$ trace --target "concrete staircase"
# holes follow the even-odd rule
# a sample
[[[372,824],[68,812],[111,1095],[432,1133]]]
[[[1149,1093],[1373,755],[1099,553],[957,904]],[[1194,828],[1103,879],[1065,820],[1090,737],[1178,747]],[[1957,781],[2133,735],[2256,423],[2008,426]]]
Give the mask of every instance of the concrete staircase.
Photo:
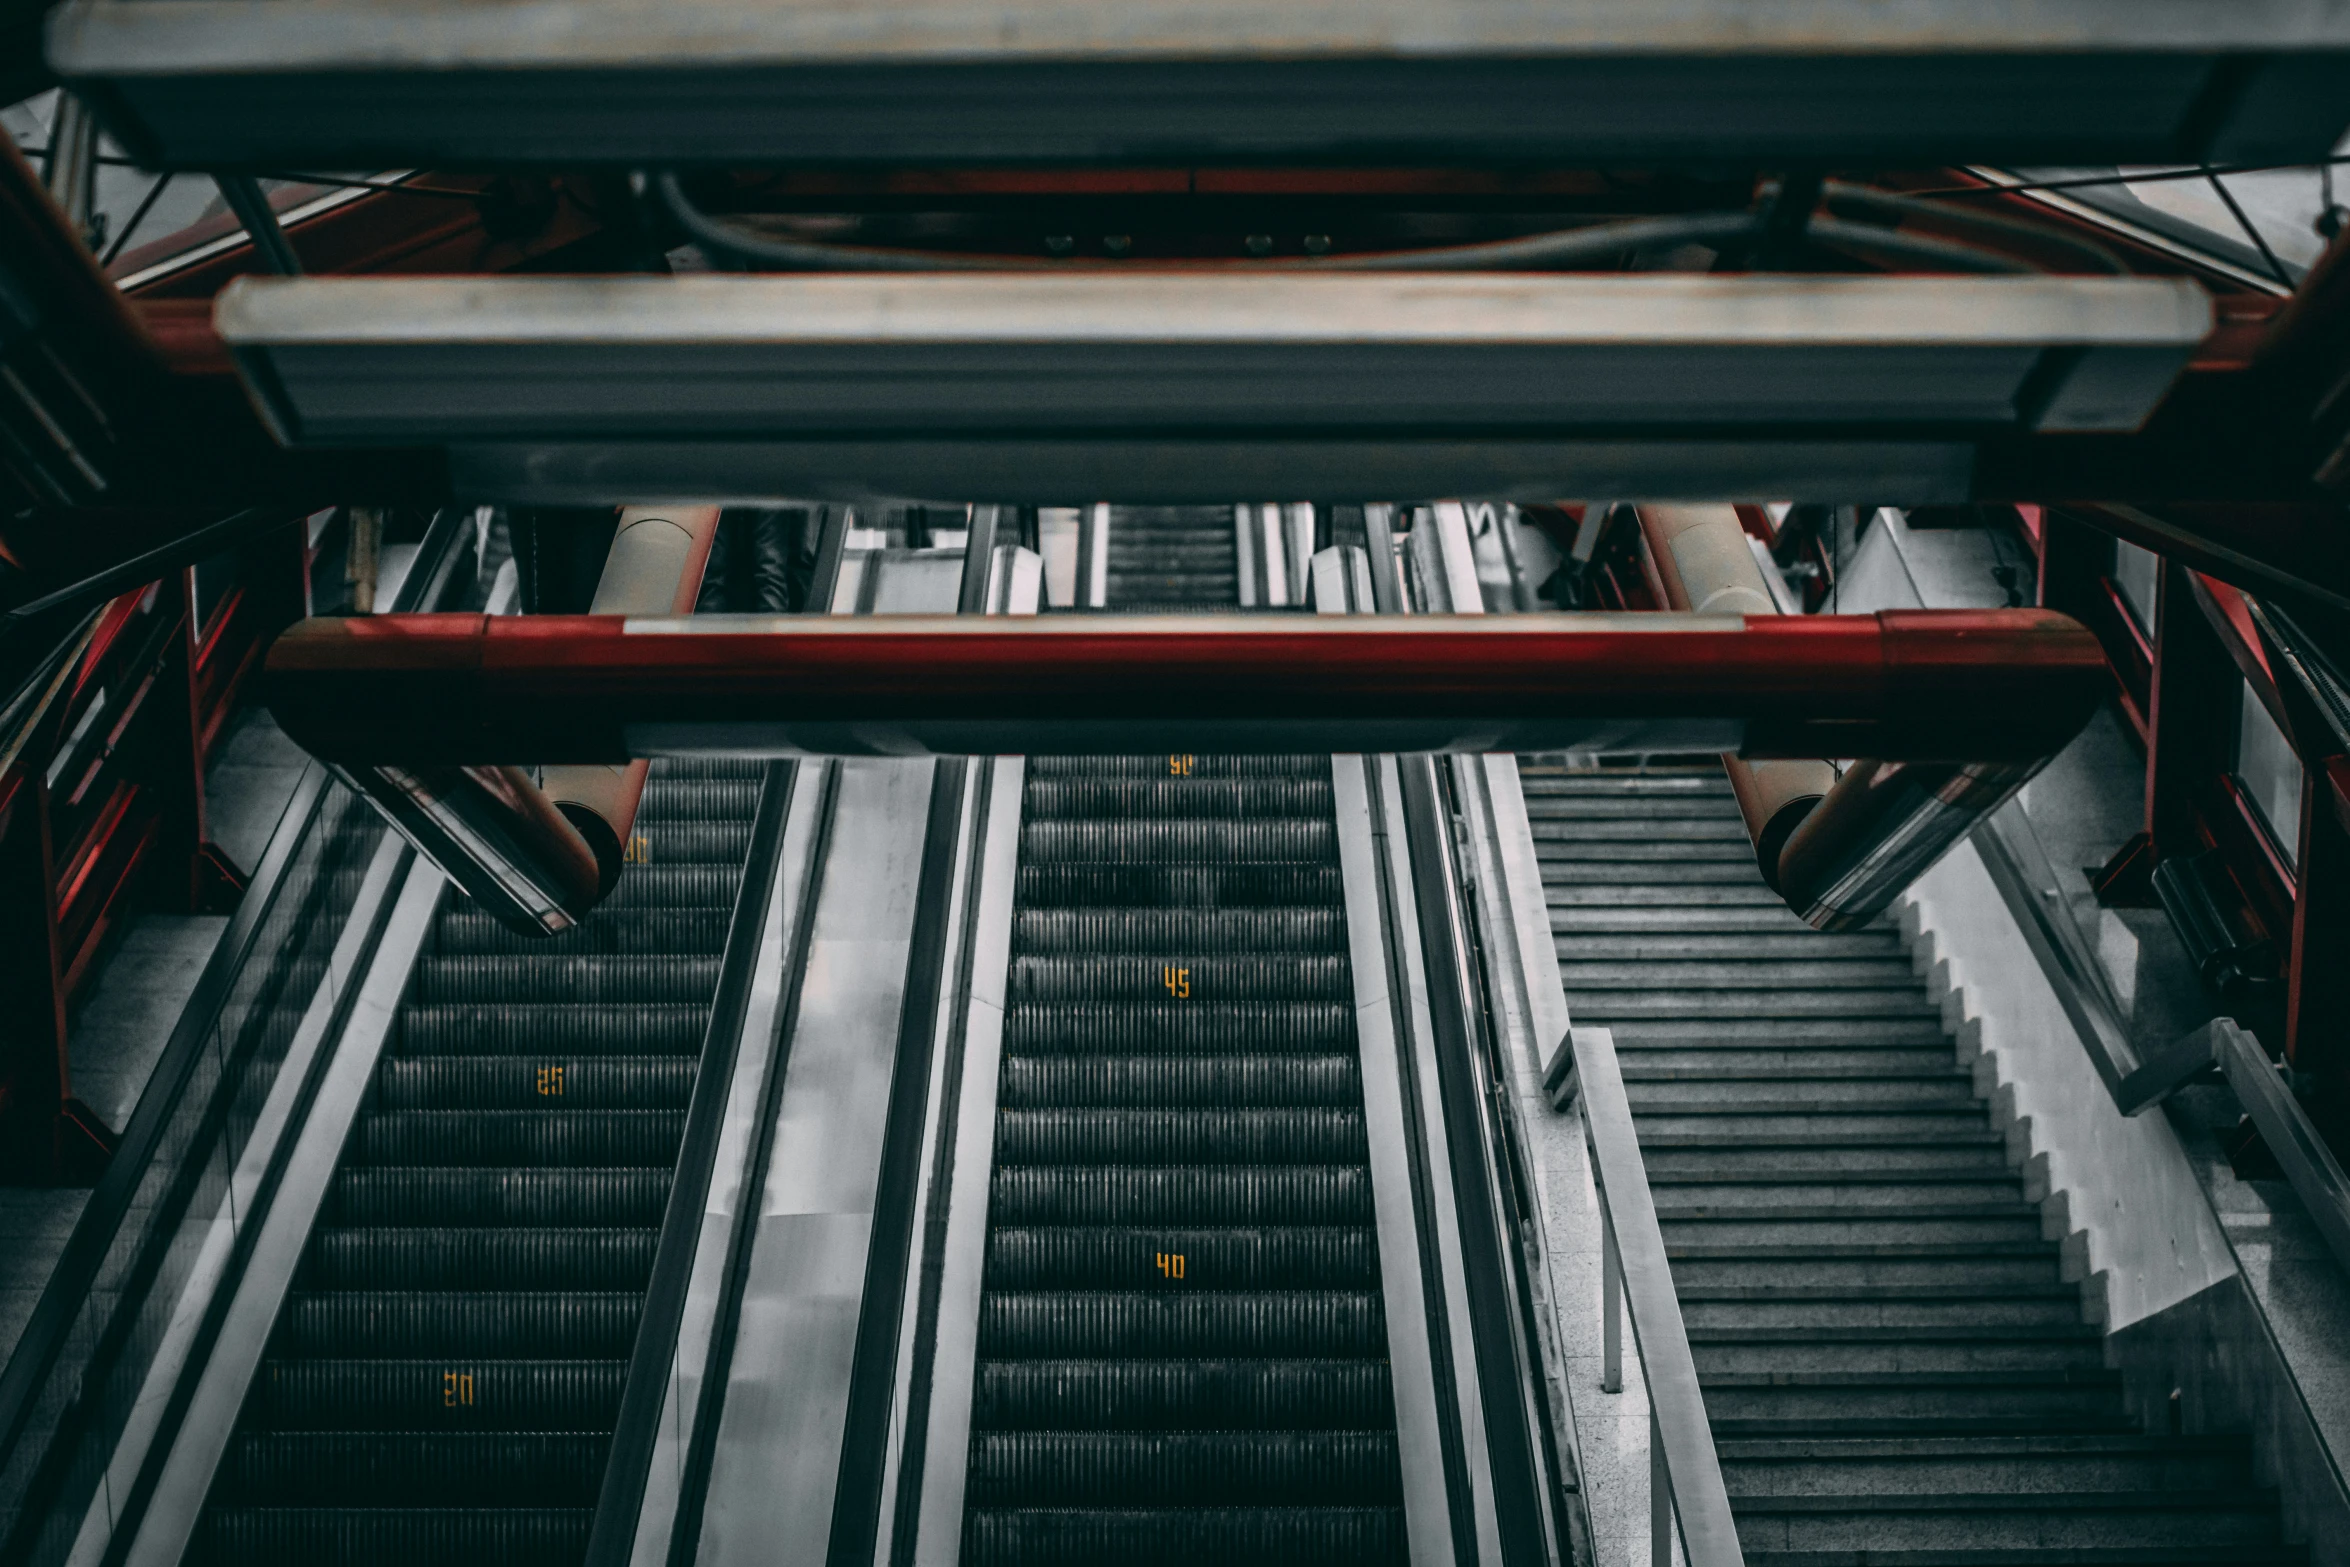
[[[1762,884],[1735,803],[1719,770],[1575,773],[1529,763],[1523,774],[1569,1006],[1577,1024],[1612,1028],[1745,1553],[1750,1564],[1988,1567],[1992,1564],[2291,1563],[2306,1553],[2281,1541],[2276,1496],[2254,1482],[2247,1442],[2148,1434],[2131,1424],[2116,1374],[1989,1118],[1891,924],[1833,936],[1808,929]]]

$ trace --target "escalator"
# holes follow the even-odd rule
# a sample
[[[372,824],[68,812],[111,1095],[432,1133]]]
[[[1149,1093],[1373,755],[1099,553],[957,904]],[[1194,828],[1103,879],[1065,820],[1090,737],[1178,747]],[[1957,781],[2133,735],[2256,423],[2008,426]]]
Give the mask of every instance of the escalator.
[[[629,868],[611,898],[574,931],[543,941],[516,936],[448,892],[223,1459],[194,1539],[192,1559],[217,1562],[577,1562],[585,1548],[759,799],[761,763],[708,759],[656,763],[645,791]]]
[[[1397,1561],[1405,1555],[1403,1493],[1328,757],[1032,758],[1025,784],[961,1551],[964,1563],[1205,1560],[1278,1563]],[[1229,508],[1118,509],[1109,524],[1110,610],[1234,608],[1239,574]]]

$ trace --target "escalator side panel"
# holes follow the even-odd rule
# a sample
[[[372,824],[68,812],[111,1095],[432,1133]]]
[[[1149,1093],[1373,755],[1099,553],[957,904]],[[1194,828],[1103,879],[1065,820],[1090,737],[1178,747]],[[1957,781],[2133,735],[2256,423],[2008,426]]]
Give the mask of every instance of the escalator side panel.
[[[758,791],[759,763],[707,760],[658,764],[642,801],[637,852],[612,903],[567,935],[525,945],[492,929],[461,899],[446,898],[382,1061],[245,1404],[190,1552],[195,1560],[245,1563],[451,1559],[576,1563],[585,1543],[676,1155]]]

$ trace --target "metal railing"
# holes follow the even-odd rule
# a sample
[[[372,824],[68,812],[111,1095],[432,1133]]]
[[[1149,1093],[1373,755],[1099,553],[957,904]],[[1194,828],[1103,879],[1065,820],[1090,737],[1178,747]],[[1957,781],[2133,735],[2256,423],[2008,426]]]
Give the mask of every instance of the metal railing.
[[[1602,1221],[1603,1391],[1621,1393],[1623,1320],[1628,1311],[1650,1409],[1651,1560],[1655,1567],[1672,1567],[1676,1521],[1687,1567],[1743,1567],[1743,1558],[1610,1029],[1574,1027],[1556,1049],[1545,1071],[1545,1087],[1554,1108],[1564,1111],[1579,1100]]]
[[[65,1559],[90,1507],[116,1505],[109,1468],[116,1446],[136,1417],[150,1373],[170,1352],[183,1296],[222,1267],[220,1252],[260,1216],[231,1202],[232,1188],[269,1101],[305,1021],[325,996],[335,1017],[358,976],[337,969],[334,955],[361,902],[361,888],[385,832],[363,802],[314,762],[306,767],[234,916],[219,939],[0,1378],[0,1562],[46,1563]],[[396,608],[434,602],[451,580],[453,558],[467,549],[456,520],[444,519],[429,537]]]
[[[2135,1045],[2101,961],[2070,911],[2059,876],[2019,801],[2010,801],[1984,823],[1972,838],[1984,866],[2032,951],[2099,1077],[2124,1115],[2139,1115],[2192,1083],[2218,1077],[2229,1084],[2340,1265],[2350,1271],[2350,1181],[2274,1064],[2254,1039],[2229,1019],[2217,1017],[2160,1052],[2142,1058]]]

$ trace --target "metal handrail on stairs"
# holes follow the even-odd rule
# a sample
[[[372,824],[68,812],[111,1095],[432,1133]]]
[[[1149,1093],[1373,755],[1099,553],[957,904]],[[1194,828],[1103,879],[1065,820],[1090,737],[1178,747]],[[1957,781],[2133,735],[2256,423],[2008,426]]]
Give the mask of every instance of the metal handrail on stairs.
[[[2098,1074],[2124,1116],[2139,1115],[2190,1084],[2215,1072],[2229,1084],[2340,1265],[2350,1271],[2350,1180],[2259,1043],[2227,1017],[2214,1018],[2164,1050],[2141,1059],[2094,950],[2065,905],[2057,875],[2019,802],[2010,801],[1990,816],[1972,837],[1978,854],[2039,964]]]
[[[1601,1214],[1603,1237],[1603,1389],[1613,1394],[1622,1390],[1622,1322],[1627,1306],[1650,1408],[1651,1559],[1655,1567],[1672,1567],[1676,1518],[1687,1567],[1743,1567],[1743,1558],[1610,1029],[1573,1027],[1554,1052],[1545,1071],[1545,1089],[1554,1108],[1563,1111],[1579,1100]]]

